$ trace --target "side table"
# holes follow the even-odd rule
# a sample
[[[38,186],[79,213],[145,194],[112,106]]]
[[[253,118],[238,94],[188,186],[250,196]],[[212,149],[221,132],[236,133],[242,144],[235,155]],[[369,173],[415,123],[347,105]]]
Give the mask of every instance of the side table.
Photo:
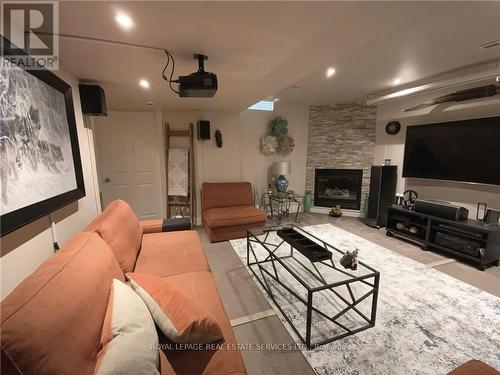
[[[270,210],[270,218],[272,219],[276,218],[278,226],[284,219],[288,219],[292,213],[292,203],[297,203],[297,208],[294,214],[295,216],[294,222],[300,223],[299,217],[299,213],[301,206],[301,201],[304,197],[291,192],[285,192],[283,193],[268,193],[269,204]]]

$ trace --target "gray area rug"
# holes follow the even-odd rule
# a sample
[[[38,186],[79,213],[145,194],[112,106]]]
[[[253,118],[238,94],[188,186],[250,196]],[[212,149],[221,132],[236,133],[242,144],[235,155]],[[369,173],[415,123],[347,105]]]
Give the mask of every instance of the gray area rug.
[[[398,254],[330,224],[324,224],[303,228],[312,234],[344,251],[357,247],[360,251],[359,259],[379,271],[381,275],[377,314],[377,321],[375,327],[311,350],[307,350],[255,277],[253,273],[249,271],[256,284],[261,290],[300,349],[308,362],[317,374],[348,374],[353,375],[376,374],[392,375],[415,374],[443,375],[470,359],[479,359],[500,370],[500,299],[441,272]],[[284,290],[267,279],[279,304],[289,315],[300,332],[305,332],[305,307]],[[312,336],[321,338],[322,334],[337,329],[332,323],[313,312]],[[329,294],[320,297],[314,302],[322,305],[323,310],[335,313],[341,304]],[[245,265],[247,254],[246,239],[231,240],[232,247]],[[299,290],[300,286],[294,278],[285,273],[279,276],[286,280],[293,289]],[[355,324],[355,318],[346,320],[344,324]],[[269,237],[269,241],[279,241],[275,235]],[[353,291],[359,295],[362,291]],[[256,249],[257,253],[264,249]]]

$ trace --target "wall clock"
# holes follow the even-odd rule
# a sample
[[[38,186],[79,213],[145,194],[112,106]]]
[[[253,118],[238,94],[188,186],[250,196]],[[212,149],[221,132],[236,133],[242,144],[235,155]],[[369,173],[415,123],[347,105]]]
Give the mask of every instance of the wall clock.
[[[387,124],[385,129],[387,134],[391,135],[395,135],[399,132],[401,128],[401,124],[397,121],[392,121]]]

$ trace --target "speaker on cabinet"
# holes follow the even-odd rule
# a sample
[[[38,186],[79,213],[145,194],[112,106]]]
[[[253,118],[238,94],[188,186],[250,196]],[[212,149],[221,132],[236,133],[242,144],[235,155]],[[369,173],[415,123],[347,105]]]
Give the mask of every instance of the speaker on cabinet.
[[[387,225],[388,208],[393,204],[395,198],[397,179],[397,166],[372,166],[371,169],[370,188],[369,193],[368,209],[365,221],[366,224],[372,227],[383,227]]]
[[[105,95],[103,88],[97,85],[83,84],[79,84],[80,99],[81,103],[82,109],[83,114],[87,114],[93,116],[107,116],[107,109]]]
[[[198,139],[201,140],[209,140],[210,138],[210,121],[200,120],[202,121],[198,121],[197,127],[198,131]]]

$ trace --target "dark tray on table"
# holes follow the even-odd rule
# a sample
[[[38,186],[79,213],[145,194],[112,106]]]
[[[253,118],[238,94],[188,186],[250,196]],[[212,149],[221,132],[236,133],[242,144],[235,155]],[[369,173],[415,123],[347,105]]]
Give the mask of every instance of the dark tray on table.
[[[317,262],[327,260],[332,258],[332,253],[317,243],[292,228],[285,228],[277,230],[277,235],[306,257],[312,262]]]

